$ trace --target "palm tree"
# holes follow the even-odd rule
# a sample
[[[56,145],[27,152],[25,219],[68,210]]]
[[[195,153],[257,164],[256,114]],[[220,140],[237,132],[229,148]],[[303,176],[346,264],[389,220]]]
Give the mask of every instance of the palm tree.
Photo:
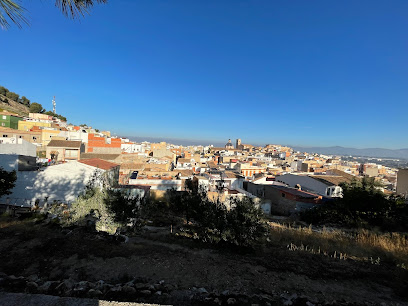
[[[0,0],[0,25],[4,30],[10,27],[9,20],[20,28],[21,28],[24,23],[28,25],[28,21],[24,15],[25,9],[19,4],[20,0]],[[88,14],[90,9],[94,4],[99,3],[105,3],[109,0],[55,0],[55,6],[59,8],[63,14],[69,18],[74,19],[82,17],[86,14]]]

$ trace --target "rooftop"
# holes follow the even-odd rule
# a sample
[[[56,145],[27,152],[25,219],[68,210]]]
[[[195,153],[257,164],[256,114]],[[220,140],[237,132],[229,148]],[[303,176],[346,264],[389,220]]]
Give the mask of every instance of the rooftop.
[[[79,162],[84,164],[98,168],[105,170],[109,170],[115,167],[119,166],[119,165],[114,163],[103,160],[102,159],[94,158],[95,159],[91,159],[79,160]]]
[[[71,148],[80,148],[82,143],[81,141],[77,141],[59,140],[51,140],[48,145],[48,147],[54,147]]]

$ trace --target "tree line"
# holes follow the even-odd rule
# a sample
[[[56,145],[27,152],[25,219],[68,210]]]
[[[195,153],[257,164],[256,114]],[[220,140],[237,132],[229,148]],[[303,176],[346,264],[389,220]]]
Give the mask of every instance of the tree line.
[[[7,97],[8,98],[19,103],[28,107],[30,107],[31,103],[31,101],[24,96],[23,95],[20,99],[20,95],[14,92],[10,91],[6,88],[2,86],[0,86],[0,94]]]
[[[364,177],[360,180],[353,180],[349,183],[340,184],[343,189],[343,197],[337,199],[332,202],[319,206],[314,209],[309,210],[302,214],[302,219],[309,223],[324,225],[330,224],[356,228],[371,228],[376,227],[386,231],[408,231],[408,205],[402,197],[394,195],[387,195],[382,191],[381,186],[374,178]]]

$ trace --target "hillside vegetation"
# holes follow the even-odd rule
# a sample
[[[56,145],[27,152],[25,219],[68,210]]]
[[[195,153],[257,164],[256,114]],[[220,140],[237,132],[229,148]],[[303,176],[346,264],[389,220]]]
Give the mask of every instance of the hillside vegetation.
[[[0,111],[5,110],[15,113],[22,116],[27,116],[31,113],[43,113],[60,119],[63,121],[67,121],[66,117],[52,112],[53,111],[47,111],[43,108],[41,104],[36,102],[32,102],[27,98],[16,93],[11,91],[4,87],[0,85]]]

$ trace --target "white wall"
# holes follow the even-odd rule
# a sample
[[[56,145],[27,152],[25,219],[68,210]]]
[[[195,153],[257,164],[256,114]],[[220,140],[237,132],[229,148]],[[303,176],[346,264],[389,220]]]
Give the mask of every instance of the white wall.
[[[310,177],[306,176],[291,174],[287,174],[280,176],[276,176],[276,181],[279,181],[284,183],[290,186],[290,187],[294,187],[298,184],[301,186],[302,190],[307,191],[315,192],[319,194],[320,195],[327,196],[326,193],[327,185],[321,182]]]
[[[152,191],[153,190],[168,190],[173,188],[177,190],[177,191],[181,191],[182,187],[182,180],[171,180],[151,179],[129,179],[129,185],[137,185],[150,186]]]
[[[0,154],[15,154],[35,157],[36,155],[36,145],[33,144],[21,138],[9,137],[11,138],[1,137],[0,140]]]
[[[94,173],[96,168],[74,161],[67,163],[46,167],[44,171],[19,171],[17,177],[16,185],[11,194],[0,199],[0,203],[5,203],[5,198],[10,198],[10,204],[26,205],[28,206],[34,204],[36,199],[40,199],[40,205],[43,205],[45,197],[49,197],[47,202],[51,204],[54,200],[61,201],[65,203],[72,203],[82,193],[89,179]]]

